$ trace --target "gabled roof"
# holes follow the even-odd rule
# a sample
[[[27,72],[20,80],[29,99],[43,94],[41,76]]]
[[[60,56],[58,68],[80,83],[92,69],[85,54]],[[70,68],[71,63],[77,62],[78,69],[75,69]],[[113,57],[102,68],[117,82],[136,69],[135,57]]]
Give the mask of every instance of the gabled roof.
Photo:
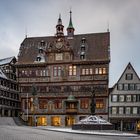
[[[1,69],[0,70],[0,78],[7,79],[6,75],[3,73]]]
[[[5,59],[0,59],[0,65],[4,65],[10,63],[11,63],[12,60],[16,58],[13,56],[12,57],[4,58]]]
[[[129,68],[131,68],[131,71],[134,72],[134,73],[138,79],[139,81],[140,79],[138,75],[133,67],[130,62],[129,62],[124,71],[117,82],[118,84],[127,70]]]

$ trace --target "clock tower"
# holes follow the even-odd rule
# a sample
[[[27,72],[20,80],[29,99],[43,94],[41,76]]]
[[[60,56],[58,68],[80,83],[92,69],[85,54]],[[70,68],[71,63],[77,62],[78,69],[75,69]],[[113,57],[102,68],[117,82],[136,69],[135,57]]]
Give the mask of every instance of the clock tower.
[[[59,37],[64,37],[64,33],[63,32],[64,26],[62,25],[62,21],[60,13],[59,15],[58,22],[56,26],[56,35],[59,39]]]

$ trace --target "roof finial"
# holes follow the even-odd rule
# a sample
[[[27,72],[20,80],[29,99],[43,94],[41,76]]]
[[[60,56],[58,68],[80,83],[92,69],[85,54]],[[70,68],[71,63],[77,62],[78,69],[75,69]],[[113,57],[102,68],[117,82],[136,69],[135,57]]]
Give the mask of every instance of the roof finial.
[[[25,29],[25,38],[27,38],[27,26]]]
[[[73,26],[72,19],[72,12],[70,7],[70,11],[69,14],[70,12],[70,17],[69,24],[67,28],[67,34],[69,38],[73,38],[74,34],[74,30],[75,30]]]
[[[61,13],[60,15],[59,13],[58,24],[58,25],[62,25]]]
[[[107,32],[109,32],[109,20],[107,23]]]
[[[72,12],[70,7],[70,13],[69,11],[70,15],[70,19],[68,28],[75,28],[73,27],[72,18]]]

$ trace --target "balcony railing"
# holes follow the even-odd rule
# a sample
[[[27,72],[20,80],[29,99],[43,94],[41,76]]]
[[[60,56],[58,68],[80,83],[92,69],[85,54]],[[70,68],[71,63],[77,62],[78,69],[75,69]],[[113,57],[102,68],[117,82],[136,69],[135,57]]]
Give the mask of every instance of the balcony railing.
[[[66,108],[66,113],[71,113],[69,114],[73,113],[77,113],[78,111],[78,109],[76,108]]]

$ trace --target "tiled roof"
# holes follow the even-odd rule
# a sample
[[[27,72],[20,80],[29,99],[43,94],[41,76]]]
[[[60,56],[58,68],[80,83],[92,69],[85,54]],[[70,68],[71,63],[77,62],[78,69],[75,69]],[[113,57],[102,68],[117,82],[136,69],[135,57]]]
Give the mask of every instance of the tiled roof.
[[[4,58],[5,59],[0,59],[0,65],[4,65],[9,63],[14,59],[12,58],[16,58],[13,56],[12,57]]]
[[[81,48],[82,43],[81,42],[81,41],[83,37],[86,41],[86,60],[94,61],[98,60],[99,61],[109,60],[109,54],[110,38],[110,34],[109,32],[105,32],[103,33],[96,33],[84,34],[74,35],[73,39],[68,39],[66,35],[65,38],[65,39],[68,43],[69,41],[70,46],[73,50],[74,54],[74,60],[80,60]],[[39,45],[42,40],[48,44],[53,44],[55,41],[55,36],[50,36],[46,37],[35,37],[25,38],[21,45],[18,57],[18,63],[27,63],[29,64],[34,62],[35,61],[38,54],[38,49]],[[46,58],[45,60],[47,60]]]

